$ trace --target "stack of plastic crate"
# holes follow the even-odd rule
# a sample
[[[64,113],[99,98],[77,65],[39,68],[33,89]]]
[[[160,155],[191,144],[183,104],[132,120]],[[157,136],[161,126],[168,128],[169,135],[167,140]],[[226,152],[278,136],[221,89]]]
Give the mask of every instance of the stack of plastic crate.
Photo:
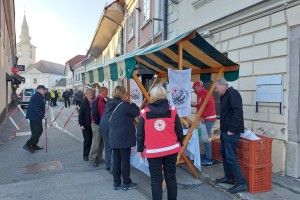
[[[259,192],[270,191],[272,188],[272,138],[266,137],[261,135],[257,135],[261,140],[251,140],[240,138],[237,149],[237,157],[244,177],[248,183],[249,192],[254,193]]]
[[[261,135],[257,135],[261,140],[251,140],[240,138],[238,143],[237,150],[237,158],[241,168],[242,173],[248,184],[248,191],[252,193],[268,191],[272,190],[272,139]],[[212,145],[212,155],[213,159],[217,160],[222,162],[222,157],[220,151],[220,139],[211,141]]]

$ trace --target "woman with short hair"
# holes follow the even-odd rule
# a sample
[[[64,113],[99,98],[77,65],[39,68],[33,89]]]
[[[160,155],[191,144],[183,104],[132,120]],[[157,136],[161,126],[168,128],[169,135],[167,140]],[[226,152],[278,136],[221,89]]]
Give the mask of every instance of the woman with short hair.
[[[128,190],[137,188],[137,184],[132,182],[130,175],[130,159],[131,147],[136,146],[136,132],[134,124],[134,118],[139,115],[139,108],[133,103],[127,100],[127,93],[126,89],[122,86],[118,86],[113,90],[112,95],[113,99],[107,102],[109,127],[109,140],[110,146],[113,150],[113,168],[114,186],[114,190],[119,190],[121,187],[121,173],[122,175],[123,181],[122,190]]]
[[[162,200],[162,184],[163,180],[162,171],[163,166],[164,175],[166,182],[168,193],[168,199],[173,200],[177,199],[176,165],[178,152],[182,151],[183,141],[183,132],[181,123],[175,107],[170,106],[167,99],[167,92],[163,86],[156,86],[151,90],[150,95],[152,102],[141,111],[137,129],[137,150],[142,158],[147,158],[149,165],[151,179],[152,195],[153,200]]]
[[[88,161],[89,159],[89,154],[91,147],[92,142],[92,138],[93,134],[92,135],[91,121],[92,123],[91,116],[91,105],[93,101],[94,94],[94,90],[90,88],[87,88],[85,92],[85,97],[80,106],[80,108],[78,118],[79,124],[82,131],[83,137],[84,138],[83,143],[83,157],[84,161]]]

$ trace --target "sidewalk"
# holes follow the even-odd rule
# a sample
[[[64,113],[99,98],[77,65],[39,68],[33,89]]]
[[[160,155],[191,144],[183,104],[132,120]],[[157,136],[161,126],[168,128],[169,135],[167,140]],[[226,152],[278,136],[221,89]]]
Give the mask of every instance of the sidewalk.
[[[260,200],[272,199],[276,200],[276,199],[280,200],[284,199],[285,200],[293,200],[300,199],[300,179],[294,179],[290,177],[284,177],[277,175],[273,173],[272,176],[272,190],[268,192],[254,193],[254,194],[247,192],[242,192],[232,196],[237,198],[244,199],[262,199]],[[217,178],[220,178],[224,176],[222,163],[218,164],[216,164],[212,166],[202,166],[201,180],[202,180],[219,189],[225,192],[227,192],[226,190],[231,187],[231,185],[225,184],[217,184],[213,181]]]

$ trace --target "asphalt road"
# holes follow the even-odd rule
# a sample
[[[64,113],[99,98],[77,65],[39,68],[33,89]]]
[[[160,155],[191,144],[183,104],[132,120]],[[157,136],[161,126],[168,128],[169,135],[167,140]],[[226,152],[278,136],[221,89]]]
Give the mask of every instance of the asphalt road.
[[[77,123],[77,112],[75,111],[66,127],[63,126],[73,111],[75,107],[61,110],[56,122],[48,131],[48,145],[47,152],[45,151],[46,143],[45,130],[40,139],[39,145],[45,148],[40,151],[36,151],[33,155],[21,148],[28,139],[30,132],[29,124],[26,120],[23,127],[17,132],[24,136],[17,136],[10,140],[9,139],[13,134],[16,129],[8,118],[4,122],[0,128],[0,157],[1,161],[0,170],[0,199],[3,200],[69,200],[86,200],[95,199],[112,200],[151,199],[151,191],[150,178],[146,175],[132,167],[131,172],[131,177],[133,181],[138,183],[138,189],[129,191],[115,191],[112,189],[113,185],[113,179],[111,174],[104,169],[104,164],[100,164],[98,168],[90,167],[82,158],[82,136]],[[179,166],[177,168],[178,188],[178,200],[207,199],[233,199],[229,195],[201,181],[194,179],[190,172]],[[49,110],[47,113],[48,119],[54,119],[62,107],[60,106]],[[19,110],[18,112],[12,117],[18,126],[24,117]],[[165,190],[163,199],[167,199]]]

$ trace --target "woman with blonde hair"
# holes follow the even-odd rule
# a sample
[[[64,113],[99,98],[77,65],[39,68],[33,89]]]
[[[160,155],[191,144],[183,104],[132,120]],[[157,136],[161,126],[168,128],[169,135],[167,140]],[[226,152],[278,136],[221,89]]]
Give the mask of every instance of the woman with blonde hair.
[[[127,100],[127,93],[126,89],[122,86],[116,86],[112,93],[113,99],[107,102],[106,106],[108,111],[109,131],[109,140],[110,146],[113,151],[113,164],[114,190],[119,190],[121,187],[121,176],[122,174],[123,181],[122,190],[128,190],[137,188],[137,184],[132,182],[130,175],[130,159],[131,147],[136,146],[136,133],[134,123],[134,118],[139,115],[139,108],[133,103]]]
[[[167,99],[167,92],[163,86],[156,86],[151,90],[150,95],[152,102],[141,111],[137,129],[137,150],[142,158],[147,158],[149,165],[151,180],[152,196],[153,200],[162,200],[162,168],[163,166],[164,175],[166,182],[168,193],[168,199],[173,200],[177,198],[176,164],[178,152],[181,151],[183,144],[183,131],[180,119],[175,108],[170,106]]]

